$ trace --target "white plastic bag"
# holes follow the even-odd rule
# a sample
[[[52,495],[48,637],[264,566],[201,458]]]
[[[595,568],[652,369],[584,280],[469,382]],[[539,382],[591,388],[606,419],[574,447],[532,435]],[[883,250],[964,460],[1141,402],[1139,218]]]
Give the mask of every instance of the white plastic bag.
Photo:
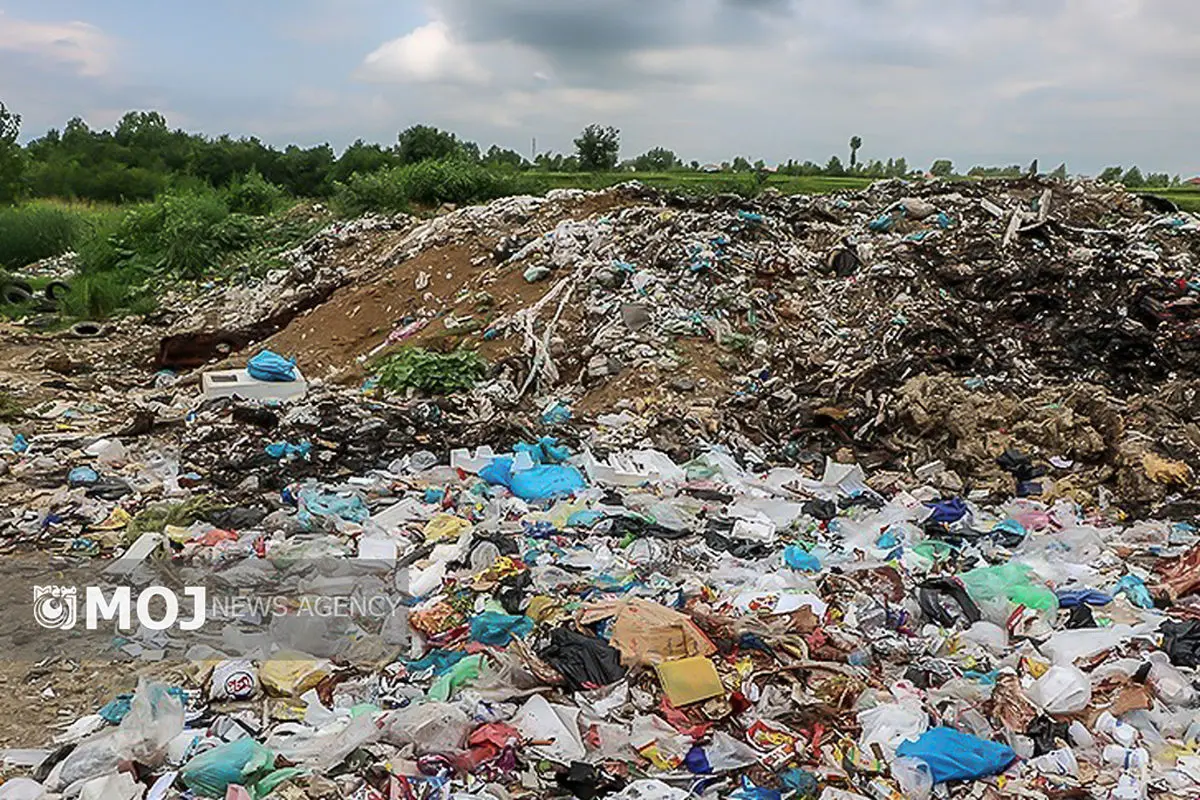
[[[1088,676],[1073,666],[1054,665],[1031,685],[1027,693],[1030,700],[1051,715],[1076,713],[1083,710],[1091,700],[1092,688]]]

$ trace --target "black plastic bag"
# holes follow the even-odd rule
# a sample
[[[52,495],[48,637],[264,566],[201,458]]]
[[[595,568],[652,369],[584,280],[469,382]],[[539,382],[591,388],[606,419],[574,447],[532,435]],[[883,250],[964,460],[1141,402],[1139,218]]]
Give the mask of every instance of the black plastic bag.
[[[626,670],[620,663],[620,652],[600,639],[585,635],[566,627],[560,627],[551,631],[549,644],[538,653],[539,657],[563,675],[571,691],[578,691],[610,685],[624,677]]]

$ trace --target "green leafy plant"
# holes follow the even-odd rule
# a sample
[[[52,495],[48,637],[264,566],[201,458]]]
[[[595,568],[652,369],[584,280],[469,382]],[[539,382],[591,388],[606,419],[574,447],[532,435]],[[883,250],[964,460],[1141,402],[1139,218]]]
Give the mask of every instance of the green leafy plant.
[[[412,387],[431,394],[446,394],[471,388],[486,374],[487,364],[476,352],[462,349],[445,354],[434,352],[418,347],[407,347],[381,359],[376,363],[374,371],[380,386],[391,391],[402,391]]]
[[[284,189],[268,181],[254,168],[244,176],[232,182],[225,192],[228,207],[231,212],[260,216],[271,214],[287,203],[287,194]]]

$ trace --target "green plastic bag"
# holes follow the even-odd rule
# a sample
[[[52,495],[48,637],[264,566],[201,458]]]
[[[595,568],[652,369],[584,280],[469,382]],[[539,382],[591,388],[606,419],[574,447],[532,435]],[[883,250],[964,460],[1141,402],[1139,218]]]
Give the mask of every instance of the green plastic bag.
[[[959,576],[972,599],[977,603],[986,603],[1002,596],[1013,603],[1041,611],[1057,611],[1058,601],[1056,594],[1038,580],[1031,567],[1018,563],[1010,562],[1002,565],[977,568]]]

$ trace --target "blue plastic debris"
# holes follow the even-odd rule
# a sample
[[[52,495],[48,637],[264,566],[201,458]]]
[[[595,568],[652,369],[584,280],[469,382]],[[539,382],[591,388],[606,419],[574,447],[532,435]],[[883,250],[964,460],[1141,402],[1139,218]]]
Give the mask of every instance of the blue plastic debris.
[[[29,443],[23,434],[17,434],[12,442],[11,447],[12,452],[20,454],[26,452],[29,448]]]
[[[471,619],[470,624],[470,635],[472,640],[486,645],[505,646],[514,638],[523,638],[533,630],[533,620],[523,615],[510,615],[492,611],[487,611]]]
[[[784,557],[785,561],[790,568],[802,571],[811,572],[819,572],[821,568],[820,560],[798,545],[793,544],[784,549]]]
[[[1154,608],[1154,602],[1147,588],[1141,579],[1133,575],[1125,575],[1118,582],[1112,594],[1125,594],[1131,603],[1140,608]]]
[[[287,358],[268,350],[264,350],[248,361],[247,370],[251,377],[261,381],[274,382],[290,382],[296,379],[295,368],[296,360]]]
[[[99,475],[93,468],[86,466],[80,466],[70,470],[68,474],[68,484],[72,487],[89,486],[95,484],[99,479]]]
[[[1083,589],[1061,589],[1056,592],[1060,607],[1069,608],[1084,604],[1098,606],[1106,605],[1112,602],[1112,596],[1088,587]]]
[[[551,425],[564,423],[569,421],[572,417],[571,409],[565,404],[560,401],[542,413],[541,418],[543,424]]]
[[[903,741],[896,750],[898,756],[919,758],[929,765],[935,784],[953,780],[973,780],[1001,773],[1017,758],[1012,748],[946,727],[938,727],[925,732],[916,741]]]
[[[312,447],[310,442],[304,441],[297,445],[284,441],[269,444],[264,448],[266,453],[275,459],[290,458],[297,458],[306,459]]]
[[[945,523],[951,523],[956,522],[964,517],[968,510],[966,504],[961,498],[956,497],[949,500],[928,503],[924,504],[933,510],[931,518],[934,522]]]

